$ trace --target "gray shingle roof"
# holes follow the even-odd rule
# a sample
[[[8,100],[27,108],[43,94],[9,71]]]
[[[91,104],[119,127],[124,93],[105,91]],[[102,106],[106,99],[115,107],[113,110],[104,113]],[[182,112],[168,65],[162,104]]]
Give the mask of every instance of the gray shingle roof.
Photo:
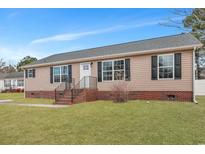
[[[24,76],[24,72],[14,72],[10,73],[0,73],[0,79],[4,79],[15,78],[23,78]]]
[[[77,51],[63,53],[52,55],[42,59],[30,64],[31,65],[47,63],[76,59],[83,58],[88,58],[92,57],[110,55],[114,54],[127,53],[144,51],[148,50],[159,49],[176,47],[189,46],[193,45],[192,46],[201,44],[200,41],[195,38],[195,37],[188,33],[184,33],[186,34],[181,34],[156,38],[149,39],[124,43],[113,45],[88,49],[81,50]]]
[[[7,74],[5,73],[0,73],[0,79],[4,79]]]

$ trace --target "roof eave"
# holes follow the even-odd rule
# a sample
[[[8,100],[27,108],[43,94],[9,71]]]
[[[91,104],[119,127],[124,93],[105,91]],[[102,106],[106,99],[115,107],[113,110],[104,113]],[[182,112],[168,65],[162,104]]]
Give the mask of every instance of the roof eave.
[[[187,50],[192,49],[196,47],[200,48],[201,47],[204,45],[200,43],[201,44],[197,44],[186,46],[176,47],[168,48],[156,49],[140,51],[126,53],[122,53],[109,55],[100,56],[85,58],[81,58],[70,60],[59,61],[46,63],[36,64],[23,66],[20,68],[25,69],[37,67],[41,67],[53,65],[56,65],[68,63],[73,63],[89,61],[94,60],[105,59],[110,58],[114,58],[126,56],[141,55],[145,54],[149,54],[159,52],[169,52],[175,50]]]

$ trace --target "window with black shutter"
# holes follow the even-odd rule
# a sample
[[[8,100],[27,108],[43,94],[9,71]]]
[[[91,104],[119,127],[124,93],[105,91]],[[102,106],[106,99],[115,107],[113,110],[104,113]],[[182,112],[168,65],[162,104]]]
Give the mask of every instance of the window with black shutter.
[[[68,65],[68,75],[69,83],[73,82],[72,81],[72,65]]]
[[[130,59],[125,59],[125,79],[126,81],[130,81],[131,80],[130,67]]]
[[[50,67],[50,83],[53,83],[53,67]]]
[[[175,79],[181,79],[181,53],[175,53],[175,58],[174,56],[175,62]]]
[[[151,59],[151,76],[152,80],[157,80],[157,64],[158,64],[157,60],[157,56],[152,56]]]
[[[26,69],[25,75],[26,73],[26,78],[35,78],[35,69],[29,69],[27,71]]]
[[[36,72],[34,68],[33,70],[33,78],[35,78],[36,74]]]
[[[102,62],[98,62],[98,82],[102,82]]]
[[[28,78],[28,70],[26,68],[25,73],[25,77]]]

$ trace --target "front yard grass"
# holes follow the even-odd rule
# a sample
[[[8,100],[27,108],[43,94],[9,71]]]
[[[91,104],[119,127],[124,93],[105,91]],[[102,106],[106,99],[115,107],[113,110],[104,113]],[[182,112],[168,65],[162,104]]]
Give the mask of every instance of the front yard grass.
[[[22,103],[37,104],[53,104],[54,100],[53,99],[49,99],[33,98],[24,98],[24,93],[0,93],[0,100],[6,99],[10,99],[14,101],[11,103]]]
[[[198,98],[199,104],[176,102],[152,101],[131,101],[127,103],[116,104],[109,101],[101,101],[72,105],[66,108],[51,108],[31,107],[7,105],[0,105],[0,144],[205,144],[205,97]]]

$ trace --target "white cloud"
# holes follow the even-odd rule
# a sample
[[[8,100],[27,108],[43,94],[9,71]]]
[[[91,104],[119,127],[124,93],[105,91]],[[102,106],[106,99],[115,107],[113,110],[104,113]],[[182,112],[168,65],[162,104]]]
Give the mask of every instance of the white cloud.
[[[78,39],[86,36],[99,34],[111,32],[119,29],[123,27],[121,26],[116,26],[112,27],[103,29],[101,29],[90,31],[83,32],[77,33],[68,33],[60,34],[48,37],[37,39],[32,41],[31,44],[45,43],[49,42],[62,41],[69,41]]]
[[[117,31],[120,31],[128,29],[139,28],[147,26],[156,25],[163,21],[164,20],[154,20],[156,21],[152,21],[140,22],[135,24],[125,25],[121,25],[113,26],[108,28],[93,30],[84,32],[76,33],[69,33],[59,34],[52,36],[36,39],[30,42],[30,44],[36,44],[52,42],[65,41],[69,41],[78,39],[82,38],[86,36],[94,35],[106,33]]]
[[[16,16],[21,12],[18,11],[14,11],[16,12],[12,12],[8,14],[8,18],[11,18]]]

